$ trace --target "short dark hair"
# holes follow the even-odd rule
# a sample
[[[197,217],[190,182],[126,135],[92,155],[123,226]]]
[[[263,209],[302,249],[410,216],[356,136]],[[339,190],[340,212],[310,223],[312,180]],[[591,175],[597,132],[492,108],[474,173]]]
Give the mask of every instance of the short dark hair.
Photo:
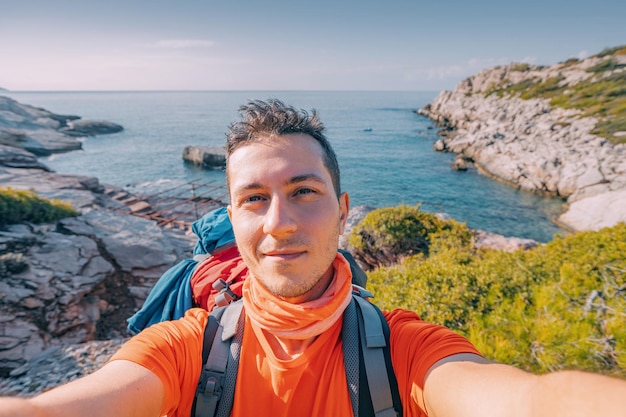
[[[328,169],[337,197],[341,195],[340,180],[340,172],[335,152],[324,134],[325,128],[314,108],[310,114],[304,110],[289,106],[277,99],[270,99],[266,101],[254,100],[239,108],[241,119],[231,124],[227,133],[226,151],[227,181],[228,183],[228,162],[231,155],[241,146],[269,138],[292,134],[306,134],[315,139],[323,149],[323,164]]]

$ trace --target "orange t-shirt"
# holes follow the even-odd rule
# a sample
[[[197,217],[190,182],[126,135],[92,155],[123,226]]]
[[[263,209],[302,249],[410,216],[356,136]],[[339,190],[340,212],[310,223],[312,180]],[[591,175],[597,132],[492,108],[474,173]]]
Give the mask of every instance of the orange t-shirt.
[[[352,414],[343,361],[341,330],[341,320],[314,341],[300,357],[290,361],[283,361],[265,352],[266,340],[259,331],[246,319],[235,397],[231,417],[243,416],[268,417],[301,415],[320,416]],[[202,309],[190,309],[184,318],[151,326],[125,344],[111,360],[129,360],[147,368],[160,378],[166,388],[162,414],[171,417],[189,417],[202,365],[201,357],[203,338],[208,313]],[[413,312],[398,309],[384,314],[390,326],[391,355],[405,416],[426,416],[419,404],[425,376],[431,366],[439,360],[457,353],[479,353],[468,340],[444,327],[424,322]]]

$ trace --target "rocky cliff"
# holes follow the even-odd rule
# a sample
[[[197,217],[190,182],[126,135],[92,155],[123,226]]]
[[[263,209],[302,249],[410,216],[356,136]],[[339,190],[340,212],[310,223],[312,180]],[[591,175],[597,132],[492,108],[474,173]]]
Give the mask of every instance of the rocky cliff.
[[[558,219],[559,223],[574,230],[594,230],[626,221],[626,98],[626,47],[617,47],[583,60],[572,59],[549,67],[513,63],[484,70],[460,83],[454,90],[441,92],[434,101],[418,112],[435,120],[441,128],[441,139],[434,145],[437,150],[457,153],[462,162],[475,163],[482,172],[524,190],[552,194],[567,200],[568,208]]]
[[[178,261],[191,255],[195,238],[180,230],[158,227],[155,221],[131,215],[127,207],[113,198],[114,188],[109,190],[94,177],[65,175],[53,172],[37,160],[37,156],[80,148],[79,136],[119,131],[121,126],[106,122],[81,121],[77,116],[58,115],[0,96],[0,186],[21,190],[32,190],[42,197],[67,201],[79,212],[79,216],[64,219],[54,224],[17,224],[0,229],[0,378],[6,375],[47,349],[94,340],[125,337],[125,320],[137,310],[160,275]]]

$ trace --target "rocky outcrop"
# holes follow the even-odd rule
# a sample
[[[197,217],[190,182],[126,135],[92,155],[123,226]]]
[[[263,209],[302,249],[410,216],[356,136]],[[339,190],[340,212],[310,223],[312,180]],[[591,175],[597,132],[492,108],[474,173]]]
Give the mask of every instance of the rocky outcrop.
[[[595,56],[582,61],[562,63],[551,67],[543,67],[515,64],[487,69],[461,82],[454,91],[444,91],[437,96],[434,101],[418,112],[436,121],[440,127],[441,140],[435,144],[435,149],[457,153],[466,161],[474,162],[482,172],[521,189],[551,194],[568,200],[569,208],[558,220],[560,224],[575,230],[594,230],[626,220],[626,145],[612,143],[606,139],[591,133],[599,120],[594,117],[582,117],[582,111],[551,106],[548,99],[523,99],[515,95],[489,94],[495,89],[527,82],[540,82],[558,78],[560,87],[571,86],[587,81],[592,77],[607,77],[625,71],[626,55],[616,55],[614,68],[600,73],[587,70],[601,64],[606,57]]]
[[[75,137],[94,136],[98,135],[118,133],[123,130],[123,127],[117,124],[111,122],[105,121],[79,120],[72,120],[67,122],[65,127],[60,130],[67,135]]]
[[[64,219],[55,224],[21,224],[9,226],[0,232],[0,376],[4,376],[47,348],[94,340],[126,337],[125,320],[141,306],[151,288],[163,272],[182,259],[190,257],[195,239],[183,231],[158,227],[155,221],[129,215],[120,204],[103,193],[103,188],[95,178],[60,175],[40,170],[6,168],[0,175],[0,185],[9,185],[15,188],[27,187],[44,196],[67,200],[82,213],[78,216]]]
[[[50,348],[37,354],[23,365],[13,370],[11,378],[0,379],[0,395],[11,395],[28,396],[43,392],[62,384],[87,375],[102,367],[121,346],[128,339],[113,339],[105,341],[93,341]]]
[[[110,133],[121,130],[120,126],[106,122],[81,121],[77,116],[56,115],[45,110],[21,104],[5,97],[0,97],[0,187],[34,191],[41,197],[69,202],[79,214],[52,224],[16,224],[0,229],[0,377],[24,374],[24,365],[31,359],[41,362],[41,354],[73,344],[126,337],[126,319],[136,312],[159,277],[176,262],[191,257],[196,238],[182,230],[158,227],[156,221],[131,215],[128,206],[112,198],[96,177],[64,175],[53,172],[37,160],[37,156],[81,148],[76,136]]]
[[[226,164],[225,150],[222,148],[202,146],[186,146],[183,150],[183,160],[200,166],[206,169],[223,169]]]
[[[0,144],[24,149],[38,156],[46,156],[53,153],[64,152],[81,149],[82,145],[78,137],[114,133],[124,130],[122,126],[109,122],[80,120],[80,116],[68,115],[59,115],[43,109],[20,103],[8,97],[0,96]]]
[[[49,171],[49,168],[44,164],[40,162],[34,154],[23,149],[12,146],[0,145],[0,165],[8,167],[21,168],[34,168]]]

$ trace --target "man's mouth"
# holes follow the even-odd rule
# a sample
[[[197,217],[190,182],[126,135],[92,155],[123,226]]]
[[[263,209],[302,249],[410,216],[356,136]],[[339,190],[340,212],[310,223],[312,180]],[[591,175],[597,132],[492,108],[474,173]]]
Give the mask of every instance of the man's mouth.
[[[307,252],[301,250],[288,249],[290,250],[274,250],[263,252],[264,257],[277,260],[292,260],[297,258],[305,254]]]

